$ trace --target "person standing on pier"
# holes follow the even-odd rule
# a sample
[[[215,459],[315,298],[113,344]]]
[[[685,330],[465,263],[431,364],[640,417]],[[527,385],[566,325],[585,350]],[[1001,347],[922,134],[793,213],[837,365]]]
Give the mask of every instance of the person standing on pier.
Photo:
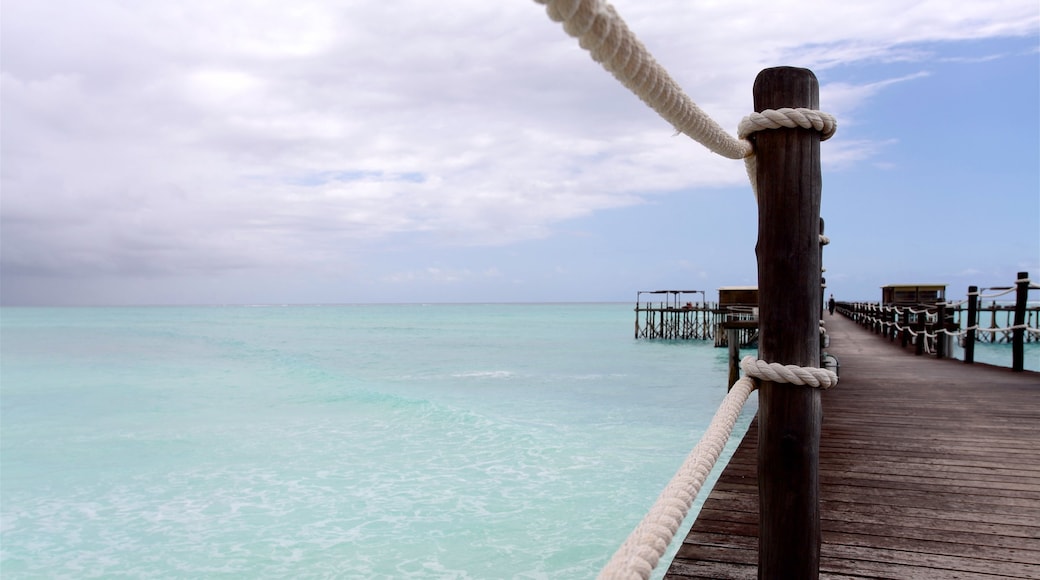
[[[836,303],[833,295],[832,293],[828,301],[828,306],[829,314],[832,315],[834,314]]]

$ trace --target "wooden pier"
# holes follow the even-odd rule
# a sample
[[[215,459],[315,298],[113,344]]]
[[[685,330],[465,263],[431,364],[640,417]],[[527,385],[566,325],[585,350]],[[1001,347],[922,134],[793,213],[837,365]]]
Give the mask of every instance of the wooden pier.
[[[758,337],[757,324],[745,324],[758,320],[754,301],[747,303],[748,297],[758,295],[741,286],[738,292],[732,288],[719,288],[720,302],[714,303],[704,301],[705,290],[669,290],[639,291],[636,298],[634,335],[635,339],[680,340],[714,340],[716,348],[729,346],[730,338],[735,337],[740,347],[747,347],[755,344]],[[701,300],[695,301],[699,293]],[[644,294],[648,298],[643,301]]]
[[[823,418],[819,462],[821,528],[820,578],[954,579],[959,578],[1040,578],[1040,374],[947,359],[923,358],[836,315],[824,317],[831,342],[829,350],[840,362],[839,386],[822,394]],[[756,419],[716,484],[664,578],[757,578],[758,572],[759,497],[757,480],[758,423]]]

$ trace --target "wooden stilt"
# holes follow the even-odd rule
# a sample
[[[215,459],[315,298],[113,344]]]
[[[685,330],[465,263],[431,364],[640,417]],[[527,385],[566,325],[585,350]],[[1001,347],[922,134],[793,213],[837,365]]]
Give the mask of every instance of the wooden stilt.
[[[821,309],[819,232],[822,180],[820,166],[820,133],[804,129],[778,129],[755,133],[759,211],[758,266],[759,276],[760,360],[803,366],[819,366],[819,320]],[[814,579],[819,577],[820,532],[818,459],[822,411],[819,389],[762,381],[759,397],[759,492],[760,502],[759,579],[785,578]],[[785,67],[763,70],[756,79],[754,89],[755,110],[803,107],[817,109],[819,84],[810,70]]]

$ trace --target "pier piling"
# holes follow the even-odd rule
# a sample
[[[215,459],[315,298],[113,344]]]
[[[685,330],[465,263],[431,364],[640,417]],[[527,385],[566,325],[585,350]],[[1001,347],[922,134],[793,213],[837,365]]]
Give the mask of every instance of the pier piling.
[[[1014,314],[1014,328],[1012,336],[1013,344],[1013,356],[1012,369],[1017,372],[1024,371],[1024,348],[1026,304],[1028,299],[1028,293],[1030,284],[1028,272],[1019,272],[1017,277],[1016,286],[1016,300]]]
[[[820,134],[813,130],[784,128],[755,133],[759,216],[758,260],[760,321],[759,358],[765,361],[797,366],[819,366],[819,322],[821,309],[820,214],[822,183],[820,164]],[[759,550],[759,578],[818,579],[821,536],[818,463],[822,409],[819,389],[762,381],[759,393],[759,419],[758,476],[760,507]],[[819,84],[814,74],[806,69],[782,67],[763,70],[754,81],[755,111],[788,107],[819,109]]]

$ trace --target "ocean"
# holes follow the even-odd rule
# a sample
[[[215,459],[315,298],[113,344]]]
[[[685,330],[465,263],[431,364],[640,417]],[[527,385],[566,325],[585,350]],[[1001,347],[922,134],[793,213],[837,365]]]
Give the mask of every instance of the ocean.
[[[520,304],[224,307],[3,308],[0,315],[0,571],[4,578],[593,578],[650,507],[699,438],[726,392],[726,352],[708,343],[634,340],[634,313],[630,304]],[[735,430],[742,435],[756,409],[754,394]],[[660,578],[679,543],[677,539],[655,574]]]

